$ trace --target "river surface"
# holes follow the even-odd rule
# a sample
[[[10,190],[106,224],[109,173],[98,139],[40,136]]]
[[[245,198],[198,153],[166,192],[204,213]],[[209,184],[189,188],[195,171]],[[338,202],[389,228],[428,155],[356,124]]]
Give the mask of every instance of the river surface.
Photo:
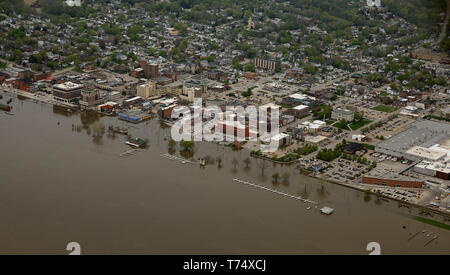
[[[248,150],[234,151],[228,147],[212,143],[197,143],[193,154],[180,153],[180,147],[170,148],[166,137],[170,135],[170,128],[163,127],[157,119],[138,125],[128,124],[113,118],[67,111],[65,109],[18,98],[9,94],[3,94],[2,104],[12,97],[13,116],[0,111],[0,147],[1,151],[0,174],[0,254],[67,254],[66,245],[70,242],[79,242],[82,254],[368,254],[366,247],[369,242],[379,242],[382,254],[450,254],[450,231],[416,221],[417,210],[399,207],[397,202],[383,200],[354,190],[304,176],[292,166],[282,166],[269,163],[263,168],[262,161],[251,158],[247,166]],[[132,136],[149,139],[150,147],[132,156],[121,158],[120,154],[131,149],[125,143],[127,137],[118,135],[112,137],[100,130],[110,125],[129,127]],[[234,182],[233,177],[319,202],[318,208],[290,198]],[[166,153],[189,158],[197,164],[183,164],[160,157]],[[289,182],[272,183],[272,173],[290,173]],[[421,233],[407,240],[423,229],[440,235],[437,240],[427,243],[432,239]],[[318,213],[322,206],[334,207],[335,213],[329,216]],[[208,157],[210,163],[203,169],[198,164],[198,157]],[[437,221],[443,222],[443,217],[434,216]],[[217,158],[223,159],[220,166]]]

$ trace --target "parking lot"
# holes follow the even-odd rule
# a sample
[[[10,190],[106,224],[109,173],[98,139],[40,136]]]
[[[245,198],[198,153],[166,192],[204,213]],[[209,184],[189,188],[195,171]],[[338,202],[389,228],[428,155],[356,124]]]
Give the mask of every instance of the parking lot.
[[[379,187],[370,189],[371,193],[379,194],[391,197],[400,200],[407,202],[414,203],[416,203],[421,200],[427,196],[428,196],[428,192],[424,190],[415,190],[396,188],[382,187]]]
[[[370,137],[374,138],[378,136],[382,136],[386,138],[388,138],[403,131],[407,129],[408,125],[415,121],[413,119],[401,116],[383,123],[383,125],[372,130],[368,133],[366,134]]]
[[[370,165],[368,164],[364,164],[349,160],[343,159],[338,159],[331,164],[328,168],[322,171],[323,176],[327,177],[334,180],[347,183],[351,183],[358,178],[364,173],[368,172]]]

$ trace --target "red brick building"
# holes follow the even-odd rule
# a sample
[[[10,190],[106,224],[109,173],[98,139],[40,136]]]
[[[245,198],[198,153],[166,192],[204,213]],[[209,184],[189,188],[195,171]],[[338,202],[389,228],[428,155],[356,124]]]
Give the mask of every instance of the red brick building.
[[[423,182],[412,178],[401,176],[396,176],[384,175],[379,177],[367,176],[363,176],[362,181],[363,184],[376,185],[393,187],[412,188],[422,188]]]

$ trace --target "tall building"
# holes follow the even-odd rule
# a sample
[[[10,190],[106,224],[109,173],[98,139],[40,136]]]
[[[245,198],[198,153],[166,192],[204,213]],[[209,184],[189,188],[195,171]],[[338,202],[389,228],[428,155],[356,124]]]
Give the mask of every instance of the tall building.
[[[272,71],[275,71],[279,65],[278,61],[274,60],[270,60],[266,59],[257,58],[254,60],[254,64],[256,68]]]
[[[152,81],[149,81],[148,83],[141,85],[137,86],[137,96],[139,96],[143,98],[149,98],[154,97],[159,95],[156,87],[156,83]]]
[[[249,30],[254,29],[255,29],[255,23],[253,21],[252,17],[250,16],[248,21],[248,25],[247,27]]]
[[[207,89],[207,87],[203,81],[196,81],[192,80],[184,82],[182,90],[181,96],[188,100],[190,102],[194,102],[195,97],[196,98],[201,98],[203,93],[206,93]]]
[[[93,91],[83,90],[81,93],[81,97],[79,101],[80,105],[86,107],[93,107],[103,103],[103,101],[97,91]]]
[[[81,92],[84,87],[83,85],[70,82],[64,82],[66,83],[54,85],[52,93],[53,93],[54,99],[62,102],[71,103],[80,99],[81,97]]]
[[[145,79],[146,78],[152,78],[152,79],[160,77],[159,76],[159,65],[155,63],[148,64],[146,61],[141,61],[140,64],[142,70],[143,70]]]

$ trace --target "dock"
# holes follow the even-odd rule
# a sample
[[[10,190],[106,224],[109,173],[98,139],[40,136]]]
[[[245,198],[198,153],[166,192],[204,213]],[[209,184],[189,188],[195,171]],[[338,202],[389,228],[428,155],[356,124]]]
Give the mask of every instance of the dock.
[[[142,150],[134,149],[132,150],[130,150],[122,153],[118,156],[122,157],[122,158],[131,156],[136,154]]]
[[[305,199],[299,196],[296,196],[286,193],[273,189],[268,188],[260,185],[255,184],[242,180],[235,178],[234,177],[233,181],[243,184],[260,189],[262,190],[271,192],[279,195],[297,200],[299,200],[305,203],[317,204],[319,203],[306,199]]]
[[[173,156],[169,154],[162,154],[164,155],[159,155],[162,157],[168,159],[172,161],[174,161],[184,164],[194,164],[196,163],[179,157]]]
[[[331,215],[334,211],[334,209],[329,207],[324,207],[320,209],[320,212],[323,214],[327,215]]]

